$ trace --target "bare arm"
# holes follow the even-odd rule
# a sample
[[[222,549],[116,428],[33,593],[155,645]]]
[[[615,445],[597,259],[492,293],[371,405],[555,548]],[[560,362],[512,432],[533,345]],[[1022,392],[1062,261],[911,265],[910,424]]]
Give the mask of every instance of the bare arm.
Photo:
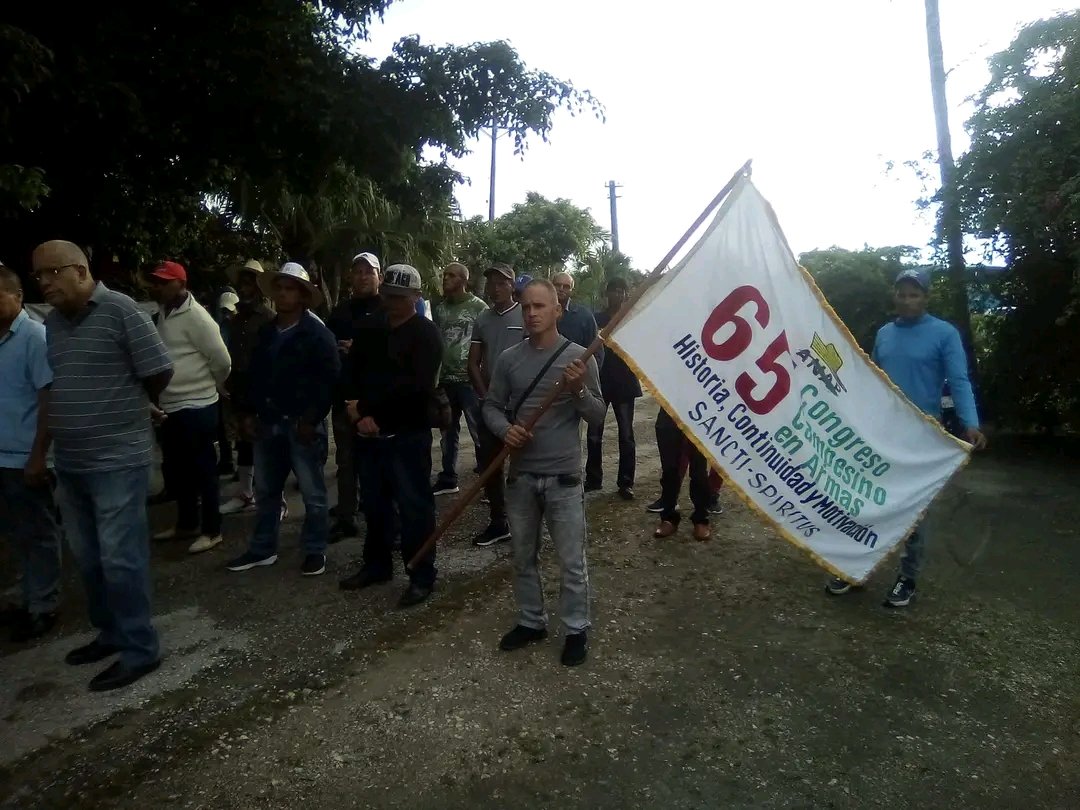
[[[491,389],[487,391],[481,411],[481,415],[489,430],[496,436],[503,439],[510,428],[510,423],[506,416],[506,409],[509,402],[510,392],[509,369],[501,357],[495,364]]]
[[[484,378],[481,366],[484,352],[483,343],[473,342],[470,345],[467,366],[468,376],[478,396],[482,399],[487,396],[487,385]]]
[[[38,409],[35,435],[28,461],[24,468],[24,479],[29,486],[42,486],[48,481],[47,459],[48,450],[51,444],[51,435],[48,430],[48,410],[50,399],[50,387],[43,387],[37,391],[37,401]]]

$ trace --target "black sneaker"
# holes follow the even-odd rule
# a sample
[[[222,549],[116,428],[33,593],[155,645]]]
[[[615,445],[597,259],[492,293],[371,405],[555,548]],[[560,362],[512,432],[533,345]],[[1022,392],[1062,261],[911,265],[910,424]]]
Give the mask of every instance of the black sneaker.
[[[226,564],[227,570],[235,572],[241,572],[249,570],[256,567],[269,566],[277,562],[277,554],[273,554],[266,556],[261,556],[248,551]]]
[[[510,539],[511,533],[507,523],[499,524],[492,523],[482,532],[474,538],[473,544],[478,547],[487,547]]]
[[[911,601],[915,596],[916,590],[915,582],[900,575],[897,579],[894,585],[886,595],[884,602],[884,606],[897,608],[908,606]]]
[[[646,507],[646,511],[650,513],[660,513],[664,511],[664,504],[661,497]],[[677,503],[674,509],[678,509]]]
[[[855,587],[841,578],[830,578],[825,585],[825,591],[831,595],[842,595],[851,591]]]
[[[337,523],[331,529],[328,536],[328,544],[336,544],[348,538],[354,538],[358,536],[358,526],[354,523]]]
[[[530,644],[541,641],[547,637],[547,630],[543,628],[533,628],[525,626],[519,624],[503,636],[499,644],[500,651],[512,651],[520,649]]]
[[[460,488],[456,483],[442,482],[437,482],[432,487],[432,492],[433,496],[438,496],[450,494],[454,494],[460,492]]]
[[[719,495],[715,494],[710,496],[708,504],[708,510],[710,514],[717,515],[722,513],[723,509],[720,503]]]
[[[592,481],[586,481],[584,484],[583,491],[586,493],[597,491],[600,491],[602,488],[602,484],[598,482]]]
[[[630,487],[623,487],[618,489],[618,495],[622,500],[627,501],[632,501],[635,497],[633,489]]]
[[[582,664],[586,660],[587,654],[587,634],[583,631],[576,633],[570,634],[566,636],[563,649],[561,656],[561,663],[565,666],[574,666]]]
[[[326,558],[324,554],[307,554],[304,558],[301,569],[302,576],[316,576],[325,573],[325,566]]]
[[[359,590],[371,586],[391,581],[392,579],[392,574],[378,574],[366,568],[362,568],[351,576],[338,582],[341,590]]]
[[[57,616],[55,612],[32,614],[27,612],[24,619],[14,625],[10,638],[13,643],[25,643],[43,636],[50,632],[56,624]]]

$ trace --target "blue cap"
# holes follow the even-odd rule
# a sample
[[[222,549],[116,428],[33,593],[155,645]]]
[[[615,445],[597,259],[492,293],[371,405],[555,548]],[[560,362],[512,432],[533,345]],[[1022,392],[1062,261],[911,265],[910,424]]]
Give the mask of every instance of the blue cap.
[[[526,274],[522,274],[515,279],[514,290],[517,293],[521,293],[525,287],[527,285],[533,281],[532,277]]]
[[[894,283],[898,285],[906,280],[914,283],[925,292],[929,292],[929,283],[925,274],[915,269],[906,269],[897,275]]]

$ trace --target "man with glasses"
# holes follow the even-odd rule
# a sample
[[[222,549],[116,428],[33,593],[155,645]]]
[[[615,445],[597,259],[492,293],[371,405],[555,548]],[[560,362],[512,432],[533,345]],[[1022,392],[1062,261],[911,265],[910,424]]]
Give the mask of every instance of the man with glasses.
[[[103,691],[128,685],[159,667],[159,639],[151,621],[147,504],[152,442],[149,407],[156,404],[172,375],[172,366],[165,347],[149,316],[127,297],[93,280],[84,251],[68,241],[49,241],[37,247],[33,254],[34,275],[51,310],[45,321],[49,360],[54,376],[48,402],[47,426],[54,443],[59,502],[67,537],[79,567],[87,597],[90,621],[99,632],[94,640],[69,652],[65,660],[72,665],[90,664],[118,654],[120,658],[90,681],[90,690]]]

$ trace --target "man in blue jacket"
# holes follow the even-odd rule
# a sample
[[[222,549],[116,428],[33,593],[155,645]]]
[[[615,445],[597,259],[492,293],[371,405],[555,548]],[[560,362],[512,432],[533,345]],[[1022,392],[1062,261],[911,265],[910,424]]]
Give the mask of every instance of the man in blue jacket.
[[[248,391],[244,400],[252,411],[242,415],[242,431],[254,440],[256,523],[249,550],[227,564],[228,571],[243,571],[276,563],[283,488],[290,470],[295,471],[305,506],[305,516],[300,535],[305,554],[300,572],[305,576],[316,576],[325,572],[325,554],[329,531],[327,490],[323,472],[328,452],[327,423],[341,366],[333,333],[309,310],[323,301],[321,294],[301,265],[289,261],[278,272],[261,274],[258,284],[275,303],[276,318],[261,328],[251,360]]]
[[[935,418],[941,419],[943,390],[947,381],[951,390],[957,414],[963,426],[963,436],[977,451],[986,447],[986,440],[981,431],[973,392],[968,375],[967,359],[958,330],[947,322],[928,314],[929,286],[927,278],[918,271],[909,268],[897,276],[894,296],[897,318],[881,328],[877,334],[872,354],[873,359],[914,405]],[[920,524],[907,540],[896,581],[886,596],[885,605],[892,607],[906,607],[916,593],[916,583],[925,555],[926,529]],[[848,592],[853,587],[842,580],[833,579],[825,587],[830,594],[838,595]]]

